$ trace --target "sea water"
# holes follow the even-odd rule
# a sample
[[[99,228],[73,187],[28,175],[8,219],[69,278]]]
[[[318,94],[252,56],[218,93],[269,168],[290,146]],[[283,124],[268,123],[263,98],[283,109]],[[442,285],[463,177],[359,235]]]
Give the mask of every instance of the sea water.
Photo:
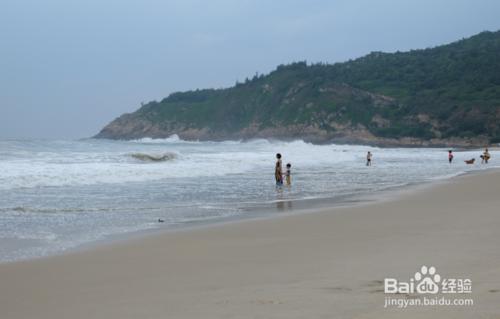
[[[261,214],[273,214],[280,203],[297,203],[306,199],[327,199],[331,201],[353,200],[360,196],[410,184],[426,182],[498,165],[500,153],[492,152],[492,159],[488,165],[480,165],[480,151],[456,151],[454,164],[448,164],[447,149],[430,148],[381,148],[345,145],[315,145],[299,141],[288,142],[264,140],[213,142],[188,142],[173,136],[166,139],[145,139],[130,141],[117,141],[88,139],[72,141],[56,140],[0,140],[0,261],[11,261],[53,254],[118,235],[158,228],[171,228],[251,217],[255,207],[260,207]],[[275,155],[279,151],[283,156],[283,165],[292,164],[292,187],[276,187],[274,179]],[[373,165],[369,168],[365,164],[367,150],[373,152]],[[476,165],[465,165],[463,160],[475,157]]]

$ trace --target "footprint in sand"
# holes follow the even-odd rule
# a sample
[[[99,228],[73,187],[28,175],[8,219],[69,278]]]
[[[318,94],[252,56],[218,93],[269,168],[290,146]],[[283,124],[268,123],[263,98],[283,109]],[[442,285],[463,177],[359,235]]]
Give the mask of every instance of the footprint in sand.
[[[372,280],[362,286],[370,288],[369,293],[377,293],[384,292],[383,285],[383,281],[381,280]]]

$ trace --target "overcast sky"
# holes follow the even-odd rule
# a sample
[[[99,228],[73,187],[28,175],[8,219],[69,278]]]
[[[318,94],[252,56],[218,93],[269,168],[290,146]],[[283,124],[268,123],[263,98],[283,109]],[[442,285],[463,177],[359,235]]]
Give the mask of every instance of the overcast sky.
[[[60,0],[2,0],[0,4],[0,138],[79,138],[94,135],[108,122],[123,113],[134,111],[144,101],[159,100],[175,91],[202,88],[226,87],[256,73],[267,73],[280,64],[303,60],[310,62],[339,62],[364,55],[372,51],[391,51],[430,47],[467,37],[485,30],[500,30],[500,0],[287,0],[280,1],[266,0]]]

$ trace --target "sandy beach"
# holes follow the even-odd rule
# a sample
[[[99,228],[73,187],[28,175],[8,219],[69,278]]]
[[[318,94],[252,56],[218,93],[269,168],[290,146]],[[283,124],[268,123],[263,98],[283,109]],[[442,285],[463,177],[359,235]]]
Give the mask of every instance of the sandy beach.
[[[297,214],[269,219],[245,221],[185,231],[167,232],[142,238],[104,245],[84,251],[34,260],[0,265],[0,315],[1,319],[56,318],[353,318],[500,318],[500,212],[500,171],[491,171],[456,178],[418,189],[398,194],[397,198],[354,207],[326,209],[312,213]],[[466,297],[474,300],[474,306],[425,306],[402,309],[395,307],[384,308],[383,279],[389,277],[407,280],[423,265],[434,266],[443,278],[471,278],[473,292]]]

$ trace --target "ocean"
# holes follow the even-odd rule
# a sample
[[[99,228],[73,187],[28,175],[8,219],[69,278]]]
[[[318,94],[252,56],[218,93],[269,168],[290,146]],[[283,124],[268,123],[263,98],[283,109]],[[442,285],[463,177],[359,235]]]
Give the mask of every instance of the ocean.
[[[213,142],[188,142],[173,136],[166,139],[143,139],[131,141],[117,141],[92,139],[72,140],[0,140],[0,262],[5,262],[52,255],[111,238],[156,229],[171,229],[283,213],[279,209],[300,203],[326,200],[330,203],[352,202],[364,195],[376,195],[381,192],[414,184],[429,182],[500,165],[500,152],[493,151],[489,165],[481,164],[479,157],[481,151],[456,151],[453,165],[448,164],[447,149],[433,148],[384,148],[348,145],[315,145],[299,141],[288,142],[264,140]],[[292,163],[292,186],[277,188],[274,181],[275,155],[279,151],[283,156],[283,164]],[[373,152],[373,165],[369,168],[365,164],[367,150]],[[476,158],[476,165],[465,165],[464,159]]]

